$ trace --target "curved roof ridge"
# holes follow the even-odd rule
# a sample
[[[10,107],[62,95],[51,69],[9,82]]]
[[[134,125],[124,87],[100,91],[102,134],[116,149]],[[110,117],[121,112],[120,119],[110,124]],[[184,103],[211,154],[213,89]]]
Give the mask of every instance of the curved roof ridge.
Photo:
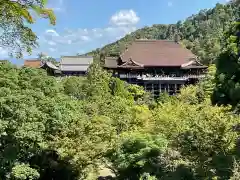
[[[65,55],[67,56],[61,56],[61,58],[68,58],[66,57],[75,58],[83,57],[86,58],[93,58],[93,56],[81,55],[75,55],[77,56],[71,55],[73,56],[69,55]]]
[[[157,41],[155,42],[160,41],[172,42],[176,42],[174,40],[162,39],[136,39],[135,42],[140,41]]]
[[[128,63],[132,61],[133,63],[141,67],[145,66],[143,65],[145,64],[142,64],[133,60],[132,58],[129,58],[128,61],[124,62],[121,66],[123,66]]]
[[[138,62],[134,61],[136,60],[130,59],[131,61],[138,65],[142,67],[145,65]]]

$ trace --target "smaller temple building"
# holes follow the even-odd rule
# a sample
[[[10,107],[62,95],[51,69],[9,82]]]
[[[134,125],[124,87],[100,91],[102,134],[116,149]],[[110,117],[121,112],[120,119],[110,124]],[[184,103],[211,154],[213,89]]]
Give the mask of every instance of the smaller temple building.
[[[62,56],[60,62],[60,66],[59,68],[62,74],[62,75],[69,76],[74,75],[78,76],[85,75],[87,72],[87,70],[90,65],[93,61],[93,57],[89,56]]]
[[[50,62],[42,60],[25,60],[24,63],[24,67],[39,68],[45,69],[49,75],[55,75],[60,73],[59,70],[59,68],[57,66]]]
[[[199,81],[199,79],[203,78],[207,67],[203,65],[199,62],[197,57],[189,50],[184,47],[180,44],[174,41],[162,40],[136,40],[118,57],[106,57],[105,62],[104,68],[112,71],[114,76],[119,78],[129,83],[138,85],[143,86],[145,90],[150,91],[157,98],[161,92],[167,92],[171,95],[179,92],[180,88],[185,85],[193,84]]]
[[[52,63],[48,61],[40,60],[25,60],[24,62],[24,66],[27,67],[36,68],[40,68],[45,69],[48,73],[49,75],[60,76],[81,76],[86,74],[88,69],[90,65],[93,61],[93,57],[87,56],[62,56],[60,62],[58,66],[57,66]]]

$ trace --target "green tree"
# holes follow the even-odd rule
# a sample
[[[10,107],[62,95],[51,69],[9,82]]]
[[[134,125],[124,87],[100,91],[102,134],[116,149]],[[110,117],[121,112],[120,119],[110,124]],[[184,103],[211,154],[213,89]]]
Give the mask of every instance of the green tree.
[[[110,89],[109,85],[111,77],[111,76],[108,72],[103,70],[100,64],[100,63],[95,60],[94,63],[91,64],[88,70],[87,79],[87,83],[85,86],[87,94],[88,97],[99,96],[105,97],[105,96],[110,94]]]
[[[69,78],[65,78],[62,83],[63,83],[64,88],[64,92],[68,95],[75,98],[80,99],[85,98],[86,94],[87,93],[83,91],[83,87],[86,82],[86,79],[81,77],[67,77]]]
[[[225,105],[229,104],[231,105],[238,110],[238,106],[240,101],[240,73],[239,69],[240,65],[239,60],[239,55],[240,49],[239,45],[240,39],[240,23],[236,22],[228,32],[226,32],[225,37],[225,41],[223,51],[219,57],[217,61],[216,83],[216,85],[212,99],[214,104],[221,104]]]
[[[132,95],[125,86],[126,84],[118,79],[113,78],[97,64],[93,64],[89,70],[86,78],[72,77],[57,81],[54,77],[48,76],[44,69],[18,68],[8,63],[0,64],[0,164],[0,179],[7,179],[11,178],[20,179],[61,179],[73,179],[80,178],[85,179],[88,175],[91,169],[96,170],[103,160],[106,152],[116,147],[116,143],[121,136],[127,132],[140,131],[146,133],[151,131],[154,124],[149,107],[143,104],[139,105],[136,104]]]
[[[54,58],[47,55],[41,52],[41,53],[38,54],[38,58],[43,61],[48,62],[50,62],[55,65],[59,65],[59,62],[55,59]]]
[[[7,179],[11,178],[18,179],[75,179],[79,174],[75,168],[69,161],[70,158],[64,157],[57,153],[58,149],[52,145],[53,144],[53,137],[57,138],[59,133],[63,130],[62,127],[69,126],[68,123],[72,121],[71,113],[76,115],[79,114],[69,107],[71,107],[76,103],[64,94],[62,86],[52,77],[47,76],[46,72],[40,69],[24,68],[19,69],[7,63],[0,66],[0,72],[1,76],[0,80],[1,84],[0,93],[0,99],[1,103],[0,107],[0,130],[1,134],[0,139],[0,160],[0,179]]]
[[[16,57],[21,57],[23,52],[31,53],[32,48],[37,47],[37,37],[34,32],[30,29],[28,24],[33,24],[35,21],[33,17],[33,13],[37,14],[40,17],[49,19],[51,24],[55,24],[56,19],[54,15],[52,10],[46,8],[47,0],[14,0],[16,1],[10,0],[1,0],[0,5],[0,27],[2,31],[0,37],[0,47],[7,48],[11,53],[11,55],[16,55]]]
[[[37,171],[36,169],[33,169],[28,166],[30,165],[24,164],[18,164],[13,167],[11,175],[13,179],[23,180],[30,179],[30,180],[39,179],[40,175]]]
[[[153,160],[166,150],[167,146],[167,140],[163,137],[159,135],[157,136],[153,136],[146,134],[136,132],[134,133],[128,133],[123,136],[119,141],[119,146],[115,149],[109,151],[106,156],[111,163],[118,179],[139,179],[147,173],[154,174],[158,173],[158,167],[154,165],[151,161],[155,161]]]
[[[210,99],[210,98],[213,93],[216,83],[215,83],[216,67],[215,65],[210,65],[208,68],[208,72],[207,72],[205,77],[200,81],[197,87],[198,87],[198,90],[197,94],[198,96],[206,99]]]

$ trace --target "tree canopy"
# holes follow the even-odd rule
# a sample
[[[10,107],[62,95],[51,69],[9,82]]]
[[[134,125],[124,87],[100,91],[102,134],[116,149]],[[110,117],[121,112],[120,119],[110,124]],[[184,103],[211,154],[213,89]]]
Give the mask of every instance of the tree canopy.
[[[178,95],[172,96],[164,94],[155,102],[142,87],[128,84],[113,76],[108,72],[101,68],[101,63],[97,58],[89,68],[86,77],[69,77],[59,78],[48,76],[46,70],[23,67],[19,68],[9,63],[0,63],[0,179],[15,180],[43,180],[47,179],[56,180],[93,180],[107,175],[110,179],[123,180],[177,180],[181,179],[194,180],[238,180],[240,176],[239,126],[240,122],[239,107],[239,39],[240,23],[229,23],[229,28],[220,42],[221,48],[219,52],[210,57],[208,63],[211,59],[217,64],[209,66],[207,76],[197,84],[183,87]],[[226,5],[217,5],[214,9],[207,11],[201,11],[201,15],[194,16],[185,22],[163,28],[188,26],[184,36],[188,37],[188,42],[194,42],[204,31],[204,27],[199,35],[190,22],[200,23],[211,32],[209,26],[217,28],[224,23],[225,17],[223,9],[227,11],[234,8],[229,6],[239,1],[234,1]],[[208,17],[213,17],[214,21],[209,18],[209,24],[204,24],[206,12]],[[210,39],[204,51],[212,47]],[[212,26],[215,22],[218,26]],[[220,31],[227,27],[222,27]]]
[[[222,52],[217,60],[217,64],[216,85],[214,93],[212,98],[214,103],[226,105],[226,104],[230,104],[238,111],[239,107],[240,97],[239,95],[240,91],[240,80],[239,69],[240,65],[239,61],[240,45],[239,47],[240,39],[240,22],[236,22],[230,29],[230,30],[225,33],[224,43],[225,45],[223,49],[222,48]]]
[[[98,62],[94,62],[89,69],[87,77],[67,77],[61,80],[47,75],[44,70],[29,68],[18,68],[8,63],[0,64],[0,160],[0,179],[18,179],[22,180],[29,179],[96,179],[101,169],[110,171],[116,179],[188,179],[193,180],[237,178],[239,165],[238,127],[240,122],[240,116],[231,112],[229,106],[224,107],[212,106],[209,100],[215,85],[213,78],[215,72],[214,67],[209,67],[209,72],[205,79],[196,86],[189,86],[182,89],[180,94],[174,97],[166,95],[154,103],[148,94],[136,85],[130,85],[116,78],[111,77],[109,73],[103,70]]]
[[[23,52],[31,53],[32,48],[37,47],[37,37],[35,33],[31,29],[29,25],[35,22],[34,16],[36,16],[49,19],[51,24],[55,26],[56,20],[52,9],[46,8],[47,0],[0,0],[0,27],[1,31],[0,36],[0,47],[5,48],[10,52],[10,55],[14,55],[17,57],[22,57]]]

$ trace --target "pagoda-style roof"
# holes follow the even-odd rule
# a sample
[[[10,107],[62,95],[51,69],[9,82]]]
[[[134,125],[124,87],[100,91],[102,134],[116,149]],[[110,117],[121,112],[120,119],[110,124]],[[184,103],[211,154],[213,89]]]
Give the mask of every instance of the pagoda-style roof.
[[[190,68],[192,67],[199,68],[205,67],[197,61],[197,57],[189,50],[184,47],[180,44],[174,41],[164,40],[136,40],[119,56],[121,57],[115,58],[107,57],[105,60],[105,67],[108,68],[128,68],[126,67],[132,68],[155,67],[171,67]]]

